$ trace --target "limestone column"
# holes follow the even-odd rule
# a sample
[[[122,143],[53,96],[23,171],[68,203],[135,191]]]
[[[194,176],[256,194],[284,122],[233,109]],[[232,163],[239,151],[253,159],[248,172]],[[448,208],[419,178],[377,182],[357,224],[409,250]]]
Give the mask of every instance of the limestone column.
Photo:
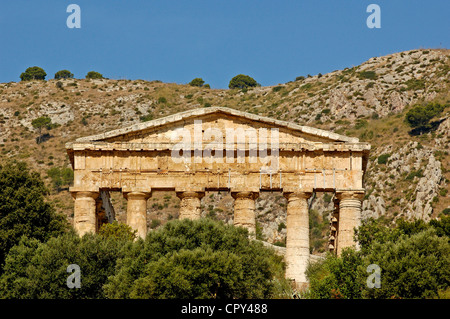
[[[364,191],[344,191],[336,193],[336,196],[339,201],[338,235],[337,238],[337,255],[339,256],[344,248],[351,247],[359,248],[354,239],[354,228],[360,227],[362,200],[364,195]]]
[[[232,192],[231,195],[235,199],[234,206],[234,226],[241,226],[248,229],[250,234],[256,234],[256,226],[255,203],[255,199],[258,198],[259,194],[258,192],[246,191],[240,192]]]
[[[79,236],[83,236],[85,234],[90,232],[95,234],[97,225],[96,208],[97,206],[96,199],[99,195],[99,192],[87,191],[72,191],[72,195],[75,200],[74,205],[74,227]]]
[[[145,238],[147,234],[147,199],[151,196],[151,192],[135,191],[130,191],[123,194],[127,201],[127,223],[132,229],[137,230],[137,237]]]
[[[180,201],[179,219],[185,219],[185,218],[193,220],[200,219],[201,215],[201,208],[200,210],[201,202],[201,198],[203,198],[205,194],[204,192],[186,191],[181,192],[177,192],[177,196],[180,198],[181,202]]]
[[[309,218],[308,205],[307,201],[311,194],[310,192],[285,192],[284,195],[288,200],[287,207],[287,215],[286,226],[287,230],[286,245],[286,253],[285,257],[286,265],[286,278],[294,279],[296,288],[301,288],[307,285],[307,279],[305,273],[309,260],[310,253],[309,246]]]

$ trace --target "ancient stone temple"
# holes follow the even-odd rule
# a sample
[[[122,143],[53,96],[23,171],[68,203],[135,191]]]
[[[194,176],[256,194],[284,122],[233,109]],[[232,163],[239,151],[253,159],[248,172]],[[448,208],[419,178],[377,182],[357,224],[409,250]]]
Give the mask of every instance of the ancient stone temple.
[[[147,218],[147,200],[155,191],[174,191],[180,199],[179,218],[197,219],[201,216],[200,204],[205,191],[229,191],[234,199],[234,225],[248,228],[250,233],[255,233],[255,200],[261,192],[274,191],[282,192],[287,199],[286,276],[294,280],[298,286],[306,283],[305,271],[309,258],[309,231],[308,200],[314,192],[334,192],[336,209],[331,218],[330,249],[340,254],[343,248],[356,245],[353,239],[353,230],[360,222],[361,202],[364,193],[363,178],[371,146],[357,139],[322,130],[221,107],[211,107],[191,110],[143,123],[97,135],[80,138],[66,145],[67,151],[74,170],[74,185],[70,190],[74,199],[74,227],[80,235],[90,232],[96,232],[102,222],[114,220],[114,210],[109,200],[109,191],[121,191],[127,200],[127,224],[137,230],[139,236],[145,237],[148,229]]]

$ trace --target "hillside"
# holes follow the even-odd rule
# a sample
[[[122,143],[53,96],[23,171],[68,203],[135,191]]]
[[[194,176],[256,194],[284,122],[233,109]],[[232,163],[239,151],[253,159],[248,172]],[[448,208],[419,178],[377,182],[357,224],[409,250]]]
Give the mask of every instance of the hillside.
[[[46,173],[53,167],[70,167],[64,145],[79,137],[107,131],[199,107],[222,106],[346,134],[371,143],[372,149],[365,181],[367,192],[363,205],[363,218],[383,216],[388,223],[400,218],[429,220],[436,217],[450,206],[449,185],[450,108],[446,108],[435,131],[420,135],[410,135],[411,128],[404,123],[404,114],[415,104],[431,102],[450,103],[450,50],[414,50],[371,59],[358,66],[321,75],[301,77],[288,83],[245,90],[208,89],[157,81],[127,80],[94,80],[76,79],[60,80],[62,86],[56,84],[58,80],[0,83],[0,147],[2,159],[11,158],[25,161],[51,183]],[[285,241],[285,200],[282,194],[262,194],[257,201],[258,223],[262,235],[268,242]],[[311,233],[313,252],[323,252],[327,239],[328,215],[333,208],[332,195],[318,193],[311,203]],[[174,193],[155,193],[148,203],[149,227],[154,228],[177,215],[179,201]],[[203,200],[203,214],[231,222],[233,198],[227,193],[209,193]],[[60,190],[53,190],[50,198],[59,210],[72,217],[73,202],[66,185]],[[55,126],[44,134],[44,142],[36,144],[37,132],[31,125],[32,120],[44,115],[50,116]],[[125,221],[126,201],[118,194],[112,194],[119,221]],[[378,161],[379,156],[384,154],[387,161]]]

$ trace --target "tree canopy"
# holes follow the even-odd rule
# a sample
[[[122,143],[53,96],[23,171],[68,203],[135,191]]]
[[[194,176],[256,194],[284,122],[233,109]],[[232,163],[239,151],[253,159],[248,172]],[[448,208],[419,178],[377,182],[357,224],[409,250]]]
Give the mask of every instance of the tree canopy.
[[[72,73],[68,70],[61,70],[57,72],[56,71],[54,78],[57,79],[65,79],[72,78],[74,77],[73,73]]]
[[[406,113],[405,118],[406,123],[410,125],[413,128],[417,128],[420,130],[425,130],[430,128],[430,120],[437,116],[441,114],[445,107],[446,106],[436,103],[430,103],[426,105],[416,105]]]
[[[444,217],[440,220],[435,220],[427,224],[422,221],[407,222],[400,220],[395,228],[386,227],[380,220],[371,219],[363,223],[356,233],[361,249],[357,252],[352,249],[346,249],[339,258],[331,254],[322,261],[308,266],[307,275],[310,281],[310,297],[315,298],[380,298],[384,299],[395,298],[439,298],[440,295],[448,293],[450,286],[450,217]],[[370,265],[377,265],[381,268],[380,288],[368,288],[367,281],[369,274],[366,268]]]
[[[87,73],[86,78],[87,79],[102,79],[104,78],[102,74],[98,72],[94,71],[91,71]]]
[[[45,80],[46,75],[47,75],[45,71],[41,68],[37,66],[35,66],[27,68],[25,72],[21,73],[20,77],[21,81],[40,80]]]
[[[230,80],[229,87],[230,89],[237,88],[242,89],[250,87],[256,87],[260,85],[251,77],[247,75],[239,74],[234,77]]]
[[[57,214],[52,206],[45,201],[45,196],[48,192],[39,174],[35,172],[30,172],[26,164],[22,162],[7,162],[0,165],[0,271],[6,255],[11,247],[18,243],[21,237],[25,236],[36,239],[40,241],[45,241],[52,237],[60,234],[67,230],[67,223],[63,215]]]
[[[289,283],[284,278],[283,259],[260,242],[249,240],[247,230],[208,219],[196,220],[174,220],[148,234],[145,240],[140,239],[133,241],[130,230],[120,224],[114,224],[101,230],[99,234],[87,234],[80,238],[72,232],[55,237],[43,243],[31,238],[23,237],[19,244],[11,248],[6,260],[4,271],[0,278],[0,296],[4,298],[197,298],[265,298],[277,296],[289,288]],[[79,265],[81,274],[81,288],[69,290],[66,284],[68,276],[67,267],[72,264]]]
[[[41,142],[42,138],[42,129],[44,128],[51,129],[51,119],[47,116],[41,116],[41,117],[34,119],[31,123],[34,128],[38,130],[39,135],[37,141],[38,145]]]
[[[189,84],[189,85],[198,87],[202,87],[204,85],[205,81],[201,78],[194,78]]]

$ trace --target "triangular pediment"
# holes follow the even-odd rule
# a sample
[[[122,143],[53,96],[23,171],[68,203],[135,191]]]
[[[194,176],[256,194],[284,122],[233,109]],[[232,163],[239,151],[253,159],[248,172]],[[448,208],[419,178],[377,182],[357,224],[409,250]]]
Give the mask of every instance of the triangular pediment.
[[[170,142],[173,136],[173,132],[181,128],[193,136],[195,124],[198,134],[198,125],[200,122],[202,132],[213,129],[221,131],[224,137],[227,129],[234,129],[238,132],[265,129],[269,131],[272,129],[278,129],[279,133],[280,142],[293,143],[359,143],[358,139],[311,127],[298,125],[291,123],[223,107],[212,107],[210,108],[197,108],[158,119],[142,123],[92,136],[84,137],[77,139],[74,143],[93,143],[97,142],[108,143],[161,143]]]

